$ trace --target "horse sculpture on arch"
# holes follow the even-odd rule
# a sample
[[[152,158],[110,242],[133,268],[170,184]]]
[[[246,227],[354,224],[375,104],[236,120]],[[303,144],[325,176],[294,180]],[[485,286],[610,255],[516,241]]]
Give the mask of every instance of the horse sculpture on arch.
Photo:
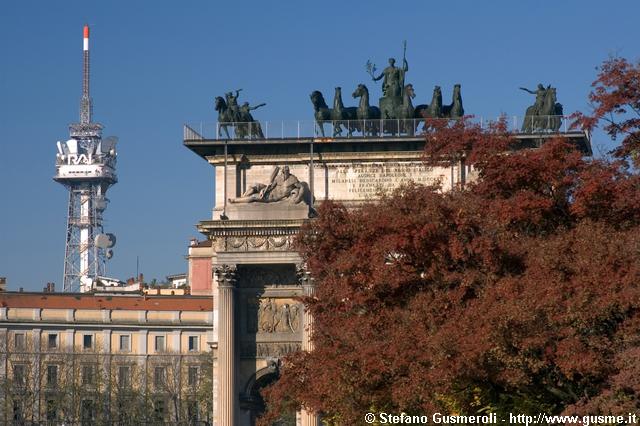
[[[376,106],[369,106],[369,91],[365,84],[359,84],[351,96],[354,98],[360,98],[359,105],[357,108],[357,119],[362,122],[363,133],[375,136],[379,133],[380,127],[379,121],[381,117],[380,109]]]
[[[525,133],[531,133],[541,131],[548,131],[557,132],[560,128],[562,122],[563,110],[563,105],[557,102],[556,88],[551,87],[550,85],[545,88],[540,84],[537,92],[528,91],[536,94],[537,98],[536,103],[527,108],[521,131]]]
[[[446,105],[442,107],[442,115],[443,117],[455,119],[456,118],[461,118],[464,114],[464,110],[462,102],[461,91],[461,85],[455,83],[452,96],[452,102],[450,105]]]
[[[361,126],[359,125],[356,107],[344,107],[341,92],[341,87],[335,87],[334,104],[332,118],[335,123],[334,126],[334,131],[337,126],[338,136],[342,133],[341,126],[343,126],[347,129],[348,137],[351,137],[354,131],[362,131]]]
[[[316,124],[320,131],[322,137],[325,137],[324,124],[328,122],[332,122],[334,113],[333,114],[333,109],[329,108],[321,92],[316,90],[309,95],[314,108],[314,116]],[[341,131],[340,126],[333,122],[333,137],[336,137]]]
[[[440,86],[434,86],[432,101],[429,105],[422,104],[417,106],[415,110],[415,118],[421,121],[426,118],[432,118],[455,119],[460,118],[464,115],[464,111],[461,94],[461,85],[455,83],[452,98],[452,103],[448,105],[442,105],[442,92]]]
[[[223,129],[228,140],[230,137],[228,127],[233,127],[235,131],[235,139],[251,138],[264,139],[264,135],[261,128],[260,123],[253,118],[250,112],[267,104],[264,103],[251,107],[247,101],[241,107],[236,104],[237,95],[240,91],[239,89],[233,99],[234,106],[232,108],[222,97],[218,96],[215,98],[214,105],[215,109],[218,113],[218,123],[217,136],[221,138]],[[232,95],[228,92],[227,96]]]
[[[217,130],[218,134],[217,136],[220,137],[223,129],[225,133],[228,140],[230,137],[228,129],[229,125],[233,127],[232,121],[233,122],[235,118],[233,112],[228,108],[227,104],[223,98],[219,96],[217,96],[214,103],[215,105],[215,109],[218,113],[218,121],[219,125]]]

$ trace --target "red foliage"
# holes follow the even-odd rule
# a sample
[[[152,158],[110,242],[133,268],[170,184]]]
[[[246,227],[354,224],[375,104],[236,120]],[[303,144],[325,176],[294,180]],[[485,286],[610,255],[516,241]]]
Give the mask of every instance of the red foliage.
[[[320,207],[319,217],[305,228],[299,237],[299,249],[318,284],[316,297],[305,301],[315,320],[313,352],[294,354],[285,360],[281,379],[265,393],[270,409],[263,421],[273,419],[279,409],[304,406],[338,420],[342,424],[361,424],[364,413],[373,410],[422,414],[435,410],[471,413],[487,409],[499,412],[625,413],[640,410],[640,177],[619,162],[589,161],[562,139],[551,139],[539,149],[514,151],[514,142],[500,122],[486,132],[464,120],[452,125],[433,124],[427,136],[427,161],[431,164],[464,159],[477,170],[477,182],[446,194],[436,188],[407,185],[375,204],[352,211],[337,203],[327,202]]]
[[[613,58],[604,62],[600,69],[598,77],[592,84],[593,90],[588,97],[593,106],[593,110],[590,115],[576,114],[579,123],[590,130],[597,127],[600,122],[604,123],[603,129],[614,139],[622,137],[621,146],[614,151],[614,155],[621,158],[631,158],[636,166],[640,166],[640,61],[635,64],[629,62],[623,58]]]

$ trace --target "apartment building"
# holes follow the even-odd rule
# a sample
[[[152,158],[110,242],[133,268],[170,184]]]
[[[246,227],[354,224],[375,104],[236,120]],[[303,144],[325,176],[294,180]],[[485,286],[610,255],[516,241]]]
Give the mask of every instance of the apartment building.
[[[213,318],[211,297],[164,295],[121,294],[0,292],[0,424],[22,424],[32,422],[55,424],[138,424],[156,422],[174,424],[207,424],[211,422],[212,362],[211,350]]]

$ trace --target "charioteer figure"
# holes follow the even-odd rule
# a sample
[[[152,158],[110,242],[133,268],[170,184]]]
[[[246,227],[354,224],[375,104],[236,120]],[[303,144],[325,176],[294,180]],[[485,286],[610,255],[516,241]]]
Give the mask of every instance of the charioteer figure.
[[[248,102],[244,102],[240,108],[239,107],[240,122],[250,122],[255,121],[250,111],[254,110],[266,105],[266,103],[262,103],[252,107],[250,105]]]
[[[389,66],[384,69],[378,77],[372,75],[374,81],[378,81],[383,78],[384,78],[382,86],[383,97],[400,97],[402,94],[402,88],[404,87],[405,73],[409,70],[406,58],[403,58],[403,68],[396,68],[394,58],[389,58]]]
[[[547,93],[547,89],[540,83],[539,83],[536,90],[530,90],[524,87],[520,87],[520,89],[529,93],[536,95],[536,99],[534,104],[534,108],[533,112],[536,114],[539,114],[541,110],[544,103],[545,97]]]
[[[227,92],[225,95],[227,106],[231,113],[231,116],[234,117],[234,121],[240,121],[239,119],[240,117],[238,103],[237,98],[238,100],[239,93],[243,89],[235,90],[235,95],[231,92]]]
[[[409,69],[408,63],[406,59],[406,40],[403,44],[403,55],[401,68],[396,67],[394,58],[389,58],[389,65],[378,75],[376,75],[376,65],[368,61],[366,67],[368,72],[374,81],[383,80],[382,88],[383,96],[379,99],[379,103],[382,119],[413,118],[413,114],[410,118],[402,116],[401,111],[403,104],[403,98],[405,90],[405,76]]]
[[[218,113],[218,137],[221,137],[223,130],[228,138],[230,138],[228,128],[231,127],[235,128],[234,139],[243,139],[247,138],[256,139],[265,139],[260,125],[249,112],[266,105],[266,103],[262,103],[252,107],[248,102],[244,102],[241,107],[238,104],[238,97],[242,89],[239,89],[234,91],[226,92],[223,98],[219,96],[215,98],[215,108]]]
[[[546,87],[540,83],[535,91],[522,87],[519,88],[528,93],[536,95],[535,103],[527,108],[523,122],[522,129],[523,133],[528,133],[546,131],[557,132],[561,125],[563,118],[563,105],[557,102],[556,93],[556,89],[550,85]]]
[[[252,107],[250,105],[248,102],[244,102],[239,109],[239,122],[243,123],[247,123],[246,125],[249,129],[243,129],[243,133],[248,133],[251,138],[255,138],[264,139],[264,135],[260,123],[255,120],[250,112],[251,111],[259,108],[266,105],[266,103],[262,103]]]

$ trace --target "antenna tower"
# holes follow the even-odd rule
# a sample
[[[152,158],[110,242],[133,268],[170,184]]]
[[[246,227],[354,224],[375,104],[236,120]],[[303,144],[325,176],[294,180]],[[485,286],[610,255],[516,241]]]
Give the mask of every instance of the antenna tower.
[[[65,255],[64,261],[63,286],[64,292],[86,292],[91,290],[97,278],[105,274],[106,260],[112,257],[112,248],[115,244],[115,235],[103,233],[102,216],[108,202],[106,195],[107,189],[117,182],[116,170],[116,146],[117,138],[111,136],[102,141],[102,124],[92,122],[92,101],[90,93],[89,28],[86,24],[83,29],[83,74],[82,95],[80,103],[80,122],[70,124],[70,139],[65,142],[57,142],[56,169],[55,181],[65,186],[69,192]]]

